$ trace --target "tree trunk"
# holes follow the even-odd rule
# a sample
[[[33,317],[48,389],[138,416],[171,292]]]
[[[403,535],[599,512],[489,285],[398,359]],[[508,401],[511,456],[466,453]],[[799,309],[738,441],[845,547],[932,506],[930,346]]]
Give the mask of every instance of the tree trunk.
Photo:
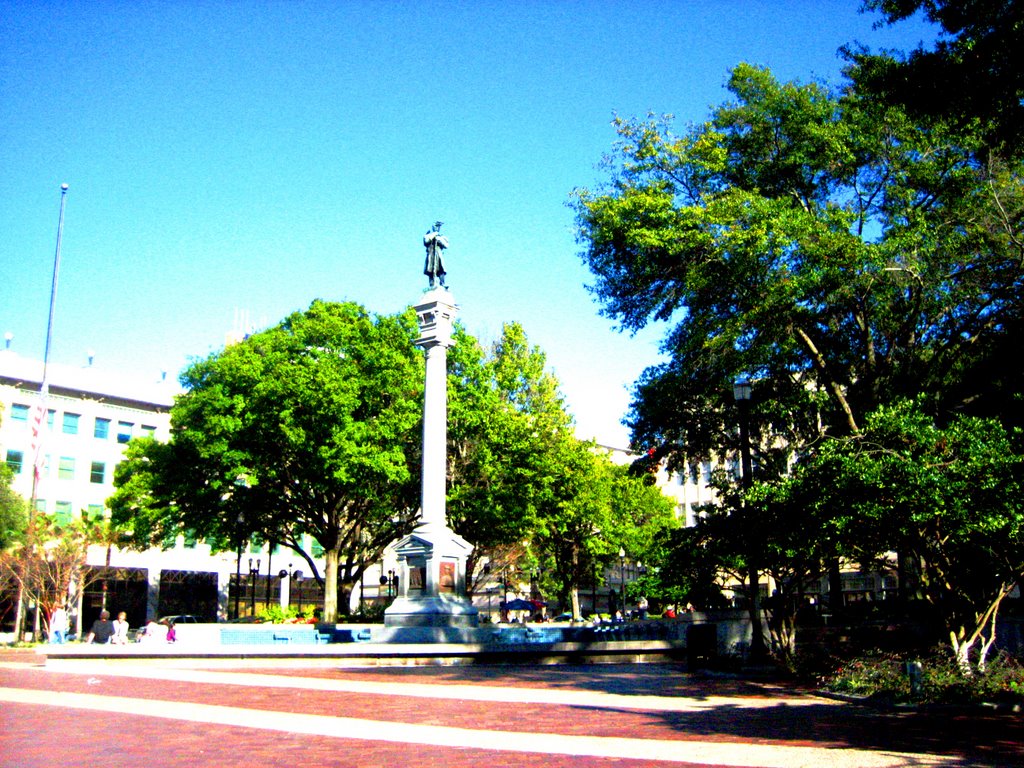
[[[324,610],[322,620],[327,623],[336,623],[338,618],[338,578],[340,554],[336,549],[330,549],[325,552],[324,595]]]
[[[23,632],[25,608],[25,589],[23,581],[19,581],[16,603],[15,613],[14,636],[15,643],[23,641]]]
[[[748,586],[749,592],[748,607],[751,624],[751,633],[750,660],[754,663],[762,663],[768,660],[768,655],[761,618],[761,607],[759,581],[759,572],[756,565],[752,565],[748,570]]]
[[[968,678],[973,676],[973,672],[970,661],[970,653],[973,643],[972,639],[962,640],[957,636],[955,632],[951,632],[951,643],[957,665],[963,677]]]
[[[355,593],[355,582],[351,583],[340,583],[338,587],[338,610],[339,614],[347,617],[351,616],[353,609],[352,604]]]
[[[578,586],[574,585],[570,589],[571,612],[573,621],[577,621],[582,618],[579,597],[579,591]]]

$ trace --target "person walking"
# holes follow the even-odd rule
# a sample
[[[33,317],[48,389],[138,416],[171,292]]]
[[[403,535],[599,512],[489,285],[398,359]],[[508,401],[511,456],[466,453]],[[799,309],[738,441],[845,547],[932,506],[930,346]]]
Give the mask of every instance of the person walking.
[[[66,638],[69,627],[69,617],[63,605],[58,605],[51,614],[49,623],[50,635],[50,643],[57,644],[61,644],[65,643]]]

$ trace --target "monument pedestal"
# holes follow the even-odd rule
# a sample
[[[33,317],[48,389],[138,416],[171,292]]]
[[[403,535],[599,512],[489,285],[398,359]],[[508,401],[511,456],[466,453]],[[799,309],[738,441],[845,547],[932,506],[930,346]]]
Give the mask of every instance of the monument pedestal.
[[[478,627],[478,611],[464,596],[466,589],[466,559],[473,549],[470,544],[445,526],[425,524],[396,544],[399,570],[398,596],[385,613],[385,627]]]
[[[401,540],[395,547],[399,567],[398,596],[385,613],[385,628],[453,630],[478,627],[478,611],[466,597],[466,561],[474,548],[446,525],[447,432],[446,394],[447,386],[446,349],[452,345],[451,332],[456,309],[452,296],[446,289],[436,288],[425,294],[424,301],[415,307],[421,334],[416,343],[426,351],[423,435],[423,461],[420,523],[413,533]]]

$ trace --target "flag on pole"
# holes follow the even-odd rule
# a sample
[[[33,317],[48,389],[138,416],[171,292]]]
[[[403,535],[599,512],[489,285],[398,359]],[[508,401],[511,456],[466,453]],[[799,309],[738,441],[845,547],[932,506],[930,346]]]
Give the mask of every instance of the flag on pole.
[[[44,429],[47,416],[47,407],[48,385],[45,381],[41,388],[30,417],[32,436],[31,448],[34,458],[34,478],[36,485],[40,481],[45,465]]]

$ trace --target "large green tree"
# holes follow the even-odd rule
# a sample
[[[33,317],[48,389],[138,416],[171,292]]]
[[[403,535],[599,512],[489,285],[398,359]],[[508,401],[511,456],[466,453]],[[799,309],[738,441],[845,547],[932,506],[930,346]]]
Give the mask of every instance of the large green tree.
[[[135,443],[115,474],[116,493],[110,501],[114,523],[131,531],[138,546],[154,545],[186,530],[226,550],[253,536],[292,547],[316,571],[302,540],[307,533],[325,549],[325,621],[335,621],[339,607],[348,612],[347,593],[388,544],[411,529],[418,503],[419,430],[422,406],[422,357],[414,345],[416,322],[411,312],[398,316],[377,316],[356,304],[315,301],[307,311],[294,313],[276,326],[191,365],[181,377],[186,390],[172,408],[171,440],[165,446],[154,441]]]
[[[456,343],[449,353],[449,485],[447,508],[450,526],[475,546],[473,563],[483,560],[502,567],[532,530],[553,443],[571,428],[571,418],[567,413],[556,379],[546,368],[546,355],[534,345],[530,345],[522,327],[514,322],[504,325],[501,335],[487,350],[460,328],[455,336]],[[470,579],[483,573],[471,566]]]
[[[776,494],[777,499],[794,501],[818,521],[822,539],[834,539],[850,559],[867,565],[894,549],[913,565],[920,595],[932,608],[954,654],[966,672],[974,665],[983,670],[988,652],[995,640],[998,609],[1024,573],[1024,457],[1015,451],[1006,431],[997,420],[962,416],[943,428],[911,401],[901,401],[871,413],[861,434],[826,441],[817,451],[806,457]]]
[[[733,99],[714,110],[709,120],[676,134],[670,118],[619,119],[613,177],[605,189],[576,192],[579,235],[603,313],[633,331],[658,320],[669,326],[662,346],[668,362],[643,372],[629,416],[634,443],[681,470],[687,460],[726,456],[740,449],[731,395],[731,382],[746,377],[755,383],[750,412],[756,466],[766,481],[786,468],[789,453],[809,453],[822,437],[860,434],[868,414],[889,401],[924,393],[923,406],[946,421],[959,411],[1006,416],[1014,406],[1016,386],[993,364],[1016,343],[1024,297],[1024,198],[1020,165],[1002,161],[982,162],[984,143],[973,131],[932,119],[925,130],[902,109],[851,90],[834,91],[821,84],[780,83],[765,69],[740,64],[727,83]],[[766,553],[790,551],[783,526]],[[1018,371],[1020,355],[1001,360]]]
[[[976,163],[974,137],[936,127],[925,134],[899,110],[831,91],[820,85],[780,84],[765,70],[741,64],[728,81],[735,100],[716,109],[709,121],[677,137],[668,120],[618,120],[618,172],[606,191],[576,193],[579,232],[602,311],[632,331],[658,319],[671,324],[663,345],[670,361],[644,373],[630,419],[639,445],[686,445],[691,452],[718,446],[732,379],[750,375],[771,390],[761,405],[766,417],[792,441],[824,427],[856,433],[865,414],[893,396],[930,391],[945,411],[965,407],[986,385],[956,378],[979,351],[1007,336],[1004,322],[1022,301],[1020,174]]]
[[[582,587],[595,584],[600,574],[616,562],[619,549],[624,549],[633,561],[650,560],[660,532],[676,525],[673,502],[657,488],[629,471],[627,467],[614,465],[608,456],[591,443],[563,434],[551,447],[547,472],[538,499],[535,527],[531,541],[537,560],[548,566],[548,582],[556,587],[561,605],[570,607],[574,618],[580,619],[579,591]]]

